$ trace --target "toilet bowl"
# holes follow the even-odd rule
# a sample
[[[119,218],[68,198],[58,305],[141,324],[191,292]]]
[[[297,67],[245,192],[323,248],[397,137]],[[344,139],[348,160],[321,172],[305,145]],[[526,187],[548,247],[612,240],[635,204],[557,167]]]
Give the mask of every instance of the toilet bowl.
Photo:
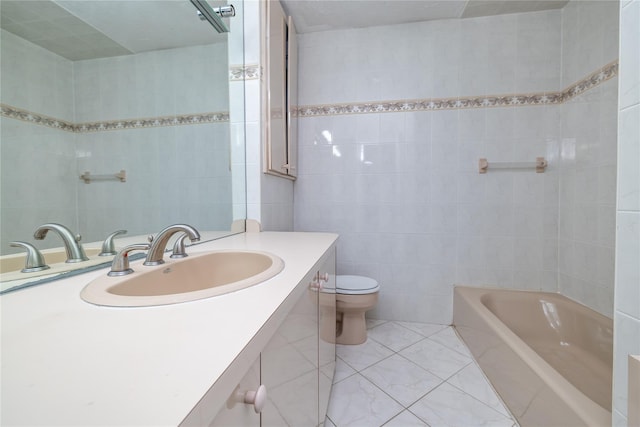
[[[375,307],[378,300],[379,285],[376,280],[367,277],[350,275],[338,275],[336,278],[336,306],[337,320],[336,343],[341,344],[353,345],[364,343],[367,338],[367,334],[365,316],[365,312]]]

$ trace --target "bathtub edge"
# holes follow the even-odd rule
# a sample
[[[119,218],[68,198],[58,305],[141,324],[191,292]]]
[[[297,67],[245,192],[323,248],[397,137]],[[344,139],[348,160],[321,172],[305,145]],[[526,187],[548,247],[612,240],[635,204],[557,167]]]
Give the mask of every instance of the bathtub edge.
[[[485,351],[472,343],[473,339],[469,335],[469,329],[479,331],[480,326],[476,324],[465,324],[464,320],[468,315],[461,312],[461,303],[467,306],[466,310],[471,310],[479,322],[502,343],[534,373],[546,387],[556,395],[585,426],[611,426],[611,413],[606,410],[583,394],[558,373],[480,302],[480,297],[488,292],[505,291],[506,289],[455,286],[454,291],[453,325],[468,346],[477,362],[516,418],[521,423],[523,414],[516,409],[512,407],[515,397],[506,395],[505,390],[505,385],[497,384],[490,374],[491,370],[486,359]],[[487,330],[481,331],[486,334]],[[540,292],[546,294],[550,292]]]

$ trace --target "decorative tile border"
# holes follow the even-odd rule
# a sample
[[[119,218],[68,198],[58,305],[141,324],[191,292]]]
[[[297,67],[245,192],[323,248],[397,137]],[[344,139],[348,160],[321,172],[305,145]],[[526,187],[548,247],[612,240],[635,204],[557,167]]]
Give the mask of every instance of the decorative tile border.
[[[209,113],[186,115],[167,116],[152,118],[109,121],[88,123],[82,123],[75,125],[75,132],[83,133],[116,130],[122,130],[147,128],[173,126],[202,124],[224,122],[229,122],[229,113],[225,112]]]
[[[72,132],[75,132],[75,126],[73,123],[43,115],[24,110],[4,104],[0,104],[0,116],[19,120],[35,124]]]
[[[350,103],[327,105],[300,106],[295,113],[299,117],[304,117],[391,112],[445,110],[475,108],[544,105],[559,105],[618,75],[618,60],[595,72],[564,90],[559,92],[547,92],[528,94],[516,94],[461,98],[423,99],[386,101],[366,103]]]
[[[229,122],[229,112],[223,112],[165,116],[150,118],[106,121],[82,123],[77,124],[53,118],[4,104],[0,104],[0,114],[1,116],[75,133],[83,133],[116,130],[123,130],[147,128],[225,122]]]
[[[513,95],[463,98],[426,99],[418,100],[390,101],[375,103],[344,104],[298,107],[298,117],[333,115],[377,113],[386,112],[441,110],[446,110],[468,108],[478,108],[535,105],[545,105],[560,104],[563,100],[562,95],[553,93],[549,94]]]
[[[250,64],[248,65],[234,65],[230,66],[230,81],[235,81],[252,80],[259,79],[261,74],[260,71],[260,66],[257,64]]]
[[[0,104],[0,116],[6,117],[70,132],[79,133],[146,128],[223,122],[229,122],[229,112],[221,112],[154,117],[150,118],[117,120],[82,123],[73,123],[4,104]],[[230,81],[254,80],[260,78],[260,67],[257,63],[247,65],[231,65],[229,71]]]
[[[559,92],[456,98],[401,100],[366,103],[350,103],[329,105],[301,106],[291,112],[296,116],[303,117],[391,112],[429,111],[476,108],[545,105],[558,105],[570,100],[616,76],[619,68],[617,60],[565,89]],[[223,122],[229,122],[229,112],[222,112],[167,116],[148,118],[93,122],[76,124],[0,103],[0,115],[6,117],[71,132],[79,133],[199,124]],[[230,77],[231,81],[258,79],[260,75],[260,65],[230,67]]]
[[[618,75],[619,65],[617,60],[610,64],[609,64],[576,83],[570,86],[562,92],[565,102],[581,94]]]

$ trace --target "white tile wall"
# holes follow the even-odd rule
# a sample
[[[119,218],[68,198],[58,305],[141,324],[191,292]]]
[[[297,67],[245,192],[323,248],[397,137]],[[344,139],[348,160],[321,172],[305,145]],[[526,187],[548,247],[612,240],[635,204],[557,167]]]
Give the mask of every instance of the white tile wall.
[[[246,148],[247,157],[246,162],[247,190],[247,218],[262,221],[261,206],[261,181],[262,167],[261,120],[260,116],[261,106],[260,80],[249,80],[245,82]],[[256,0],[249,0],[244,2],[245,54],[245,64],[261,64],[260,29],[260,3]]]
[[[3,253],[19,252],[21,250],[9,248],[8,243],[15,240],[30,241],[36,226],[46,222],[58,222],[66,224],[73,228],[77,227],[75,190],[78,179],[74,169],[68,167],[75,162],[75,135],[63,131],[39,126],[2,117],[0,124],[1,128],[0,165],[1,172],[0,187],[3,199],[0,213],[2,227],[0,231],[0,243]],[[59,246],[60,242],[54,238],[49,238],[38,244],[39,249]],[[47,170],[47,180],[41,179],[43,167]]]
[[[77,228],[77,220],[75,200],[75,190],[78,179],[74,169],[68,167],[75,162],[76,135],[63,131],[3,117],[0,124],[0,190],[3,200],[0,210],[1,223],[0,236],[0,253],[20,252],[8,246],[9,242],[15,240],[30,240],[35,228],[40,224],[51,221],[64,223],[73,228]],[[72,63],[1,29],[0,55],[3,61],[1,85],[1,102],[12,106],[68,121],[73,121],[73,101],[71,97],[73,80]],[[38,244],[39,249],[59,246],[60,242],[50,237]],[[46,180],[42,175],[43,170],[48,171]]]
[[[615,247],[615,210],[617,147],[617,107],[618,79],[614,78],[562,104],[562,148],[560,152],[559,196],[559,266],[558,283],[560,292],[611,317],[613,313],[614,255]],[[618,26],[617,2],[586,2],[572,1],[562,11],[562,79],[565,86],[597,70],[617,58],[617,35],[615,30]]]
[[[338,271],[342,274],[363,274],[376,278],[382,284],[380,300],[373,317],[449,324],[451,317],[453,284],[486,285],[533,289],[556,290],[558,169],[561,123],[559,106],[527,107],[369,114],[346,116],[305,117],[300,120],[300,174],[295,186],[295,230],[334,231],[341,234],[338,249]],[[409,98],[448,97],[551,90],[560,89],[560,11],[305,34],[300,37],[300,103],[309,105]],[[527,171],[496,171],[482,176],[476,171],[479,156],[495,161],[531,161],[541,155],[552,161],[545,175]],[[532,37],[536,30],[545,37]],[[524,69],[532,76],[525,79]]]
[[[586,70],[596,70],[600,67],[617,59],[618,55],[618,32],[610,30],[617,28],[619,19],[617,8],[618,2],[604,1],[583,1],[575,0],[569,2],[562,10],[562,33],[563,55],[562,86],[565,87],[582,78]]]
[[[99,240],[111,231],[126,224],[130,234],[146,234],[171,223],[187,222],[202,230],[228,230],[232,221],[231,164],[229,122],[217,123],[124,130],[78,134],[77,172],[90,171],[95,174],[113,173],[125,168],[127,172],[127,183],[99,182],[78,186],[79,227],[86,241]],[[182,114],[228,111],[229,107],[228,76],[227,62],[218,60],[227,57],[226,43],[157,51],[127,56],[74,62],[75,80],[76,122],[85,122]],[[121,207],[124,203],[142,214],[123,213]],[[166,193],[182,195],[179,199],[167,199]],[[94,102],[97,95],[100,102]]]
[[[259,64],[261,60],[260,37],[260,30],[261,26],[260,19],[260,0],[243,0],[243,15],[244,19],[243,23],[244,27],[244,60],[246,64]]]
[[[262,153],[261,136],[259,114],[254,120],[250,120],[251,111],[255,110],[259,110],[259,96],[250,96],[253,87],[259,87],[259,81],[249,81],[245,83],[247,104],[246,139],[247,161],[246,167],[247,181],[247,218],[261,221],[261,193]],[[253,93],[259,94],[259,91],[253,91]]]
[[[640,75],[638,65],[640,61],[640,1],[634,0],[620,3],[620,68],[618,150],[617,226],[616,239],[615,274],[614,361],[613,425],[622,427],[627,425],[627,400],[628,373],[627,358],[628,354],[640,355],[640,202],[640,191],[638,171],[640,167],[640,132],[638,128],[640,121]]]
[[[561,16],[555,11],[549,11],[530,14],[521,14],[517,20],[516,73],[516,91],[520,93],[555,90],[560,90],[566,87],[558,78],[561,72],[558,60],[561,53],[558,30],[561,25]],[[577,81],[585,76],[576,76]]]
[[[0,47],[3,61],[1,86],[2,102],[22,109],[68,121],[73,121],[74,117],[73,99],[68,95],[72,93],[73,83],[72,62],[10,33],[0,29],[2,42]]]
[[[634,105],[624,106],[621,99],[621,107],[619,119],[620,134],[626,137],[620,139],[618,148],[623,155],[619,155],[618,196],[618,207],[627,210],[632,210],[636,211],[640,210],[640,171],[637,167],[638,158],[640,158],[640,144],[636,141],[640,141],[640,122],[639,117],[638,102]]]
[[[401,99],[432,98],[524,92],[560,90],[560,66],[557,60],[560,54],[560,15],[557,10],[519,15],[508,15],[460,20],[449,20],[306,34],[301,37],[299,73],[306,78],[301,82],[300,105],[309,105]]]
[[[78,158],[78,175],[87,169],[96,174],[112,173],[124,168],[127,172],[127,183],[97,182],[86,185],[81,183],[78,188],[78,207],[81,231],[86,241],[100,240],[111,231],[122,227],[125,223],[130,234],[148,234],[165,225],[186,222],[201,230],[228,230],[232,221],[230,156],[229,151],[229,123],[215,123],[190,126],[165,127],[92,133],[78,135],[78,146],[86,156]],[[131,210],[123,211],[122,206],[130,206]],[[167,194],[180,195],[168,199]]]
[[[218,60],[227,57],[227,42],[214,43],[214,44],[141,53],[140,54],[74,62],[76,122],[84,122],[153,117],[169,115],[227,111],[229,107],[228,80],[227,62]],[[95,102],[98,96],[100,102]]]
[[[245,114],[245,86],[243,80],[229,81],[229,104],[231,155],[231,196],[233,205],[232,214],[233,221],[247,218],[246,196],[247,192],[246,167],[247,160]],[[236,17],[229,21],[230,29],[228,36],[228,60],[229,68],[245,64],[245,55],[244,48],[245,42],[244,1],[235,5]]]
[[[640,74],[640,59],[637,54],[638,42],[638,28],[640,28],[640,15],[639,6],[637,1],[629,1],[624,3],[620,17],[620,56],[624,58],[620,65],[620,73],[629,76],[636,76]],[[640,84],[636,79],[629,78],[620,81],[620,107],[627,107],[638,104],[640,100]]]
[[[231,146],[231,175],[233,210],[233,220],[247,218],[246,213],[246,161],[247,157],[245,139],[246,131],[244,121],[235,121],[236,116],[233,111],[233,106],[230,113],[231,125],[230,123]],[[230,93],[232,98],[240,95],[244,101],[243,82],[230,82]],[[240,117],[244,118],[244,110]]]
[[[287,179],[264,174],[262,176],[261,209],[261,222],[264,230],[271,231],[293,231],[293,182]]]

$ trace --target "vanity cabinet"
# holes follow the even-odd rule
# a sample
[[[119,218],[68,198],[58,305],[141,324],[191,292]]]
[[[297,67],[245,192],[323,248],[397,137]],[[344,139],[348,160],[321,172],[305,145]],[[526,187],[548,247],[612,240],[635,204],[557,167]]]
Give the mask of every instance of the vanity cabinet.
[[[268,338],[257,359],[229,396],[210,426],[316,426],[324,424],[335,367],[335,249],[331,248],[297,286],[284,303],[289,309],[278,322],[275,332]],[[266,390],[266,401],[260,414],[255,413],[253,405],[240,402],[247,391],[257,391],[261,384]]]
[[[299,285],[304,291],[273,337],[261,354],[262,380],[269,390],[268,405],[262,413],[262,426],[315,426],[324,424],[335,367],[335,253],[333,249],[321,262],[317,268],[312,270]]]
[[[223,406],[209,425],[212,427],[241,427],[260,426],[260,414],[255,411],[253,405],[244,403],[243,399],[247,392],[251,393],[257,391],[261,385],[260,380],[260,359],[259,357],[252,363],[251,367],[229,396]]]
[[[261,354],[262,381],[268,388],[268,404],[262,414],[262,425],[275,427],[280,426],[318,426],[319,377],[318,362],[318,300],[315,288],[317,272],[308,274],[300,285],[304,290],[293,308]]]
[[[291,18],[286,15],[278,0],[269,0],[261,3],[262,7],[262,59],[264,72],[262,78],[262,109],[264,152],[264,172],[291,179],[295,179],[297,172],[297,65],[298,60],[296,34],[295,27]]]
[[[321,423],[332,375],[334,324],[323,328],[333,309],[332,289],[335,249],[338,237],[335,233],[273,232],[247,232],[203,243],[190,249],[193,256],[219,252],[265,252],[276,255],[284,262],[284,269],[268,280],[240,290],[190,302],[135,308],[116,308],[87,303],[79,296],[88,284],[106,274],[106,270],[93,271],[67,277],[56,285],[31,287],[2,295],[2,425],[128,425],[198,427],[213,425],[257,426],[275,420],[287,423],[309,420],[312,427]],[[261,385],[268,389],[262,414],[244,402],[248,391],[259,390]],[[281,378],[278,357],[297,362],[288,366],[297,374]],[[178,282],[192,275],[190,271],[182,273],[172,270]],[[140,268],[141,259],[133,264],[134,269]],[[62,345],[71,337],[74,345]]]
[[[332,255],[325,260],[318,272],[318,280],[319,290],[318,294],[319,344],[319,415],[320,425],[323,425],[327,412],[329,401],[336,365],[336,262],[335,251],[332,251]]]

